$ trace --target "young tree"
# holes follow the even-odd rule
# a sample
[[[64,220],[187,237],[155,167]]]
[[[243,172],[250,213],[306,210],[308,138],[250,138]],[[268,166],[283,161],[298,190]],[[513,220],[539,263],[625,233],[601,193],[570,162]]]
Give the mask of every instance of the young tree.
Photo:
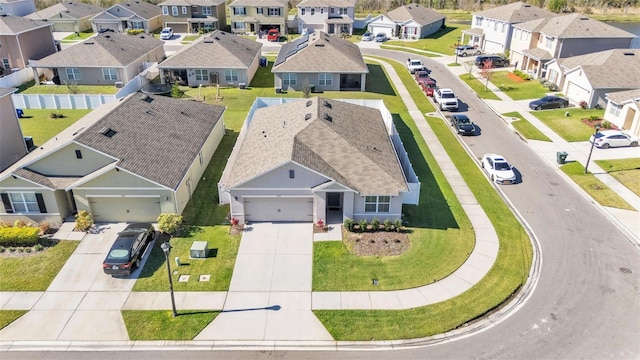
[[[492,74],[491,70],[492,68],[492,63],[491,59],[485,59],[480,70],[480,74],[482,78],[486,79],[485,84],[485,91],[488,90],[488,82],[490,81]]]

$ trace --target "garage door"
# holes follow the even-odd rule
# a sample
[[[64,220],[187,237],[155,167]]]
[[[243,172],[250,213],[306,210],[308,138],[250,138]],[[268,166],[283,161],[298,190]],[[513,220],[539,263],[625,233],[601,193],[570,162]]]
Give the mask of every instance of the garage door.
[[[54,22],[53,25],[53,31],[62,32],[75,32],[75,23],[73,22]]]
[[[581,87],[572,82],[569,82],[567,88],[567,92],[566,94],[569,99],[570,100],[578,105],[581,101],[585,101],[589,102],[589,94],[588,90]]]
[[[166,25],[167,27],[171,27],[173,29],[174,33],[188,33],[188,25],[183,23],[167,23]]]
[[[284,221],[309,222],[313,221],[313,198],[249,198],[244,201],[245,216],[247,220],[256,222],[263,221]]]
[[[95,222],[156,222],[161,211],[160,206],[160,197],[152,198],[146,197],[142,198],[128,197],[107,198],[95,197],[89,197],[90,202],[91,212]]]
[[[371,32],[374,34],[382,33],[386,34],[387,37],[392,37],[392,28],[379,26],[372,26],[371,28]]]

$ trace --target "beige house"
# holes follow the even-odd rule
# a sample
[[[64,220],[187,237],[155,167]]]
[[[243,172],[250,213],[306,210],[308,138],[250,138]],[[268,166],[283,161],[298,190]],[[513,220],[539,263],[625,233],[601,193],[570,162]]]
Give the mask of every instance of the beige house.
[[[27,18],[46,21],[50,22],[53,26],[53,32],[81,32],[92,29],[91,22],[92,17],[105,10],[105,9],[97,6],[81,2],[69,1],[63,1],[49,7],[25,16]]]
[[[374,34],[383,33],[388,37],[393,37],[397,35],[400,38],[416,39],[420,38],[424,38],[436,32],[445,26],[445,16],[430,8],[416,4],[409,4],[394,9],[385,14],[374,17],[368,23],[368,30]]]
[[[129,29],[140,29],[147,33],[154,32],[162,27],[162,22],[161,9],[157,6],[143,0],[131,0],[116,4],[91,18],[92,28],[94,32],[100,32],[108,30],[115,32],[125,32]]]
[[[109,103],[95,110],[19,161],[0,174],[0,194],[4,206],[0,210],[0,221],[13,221],[20,219],[30,222],[47,222],[58,223],[77,211],[88,210],[96,222],[118,222],[155,221],[160,213],[180,213],[184,210],[224,134],[223,107],[196,102],[189,102],[162,96],[151,96],[135,93],[121,101]]]
[[[0,88],[0,113],[3,116],[0,116],[0,171],[2,171],[14,163],[27,154],[27,150],[26,146],[15,109],[11,99],[11,95],[17,89],[7,88]]]
[[[200,30],[209,31],[225,28],[227,24],[226,15],[226,4],[224,0],[167,0],[158,4],[162,11],[162,17],[163,27],[171,27],[175,33],[189,33],[196,32]]]
[[[174,54],[158,66],[163,75],[161,81],[181,84],[193,87],[201,85],[219,85],[228,86],[242,84],[249,85],[260,65],[261,43],[243,38],[239,36],[218,30],[201,38],[184,49]]]
[[[640,136],[640,89],[636,89],[632,90],[622,91],[606,93],[607,103],[605,111],[604,120],[609,121],[624,130],[635,136]]]
[[[353,34],[353,25],[355,17],[355,0],[304,0],[297,4],[298,33],[302,33],[303,29],[307,29],[311,32],[316,31],[321,31],[332,35],[349,34]]]
[[[252,33],[257,34],[274,28],[279,30],[280,34],[287,34],[287,24],[288,0],[235,0],[229,4],[231,27],[232,33]]]
[[[314,32],[283,45],[276,59],[272,69],[276,91],[281,90],[302,90],[307,82],[315,91],[365,91],[366,75],[369,71],[358,46],[347,40],[321,32]]]
[[[118,82],[124,84],[128,83],[144,69],[145,63],[149,63],[162,61],[165,57],[163,42],[147,34],[131,35],[107,32],[90,38],[80,43],[37,61],[32,61],[29,65],[35,72],[39,69],[51,69],[48,76],[57,84],[73,83],[87,85],[112,85]],[[40,82],[37,75],[36,82]]]
[[[15,69],[19,70],[26,68],[30,60],[35,60],[40,59],[56,52],[57,48],[53,37],[51,24],[43,21],[28,19],[20,17],[0,16],[0,62],[0,75],[6,75],[11,73]]]

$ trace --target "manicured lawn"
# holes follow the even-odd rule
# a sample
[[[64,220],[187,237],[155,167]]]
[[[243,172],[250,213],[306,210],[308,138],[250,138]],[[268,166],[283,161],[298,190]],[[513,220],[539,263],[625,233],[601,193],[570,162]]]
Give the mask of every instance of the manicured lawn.
[[[34,85],[19,93],[26,94],[72,94],[72,92],[67,85],[63,84],[59,85]],[[76,94],[116,94],[120,90],[113,85],[109,86],[78,85],[77,86],[78,90]]]
[[[76,33],[69,35],[63,39],[62,38],[62,42],[72,42],[81,41],[86,39],[94,35],[93,31],[91,30],[87,30],[82,32],[76,34]]]
[[[24,136],[32,136],[35,145],[41,145],[71,125],[84,116],[92,110],[84,109],[71,110],[67,109],[56,110],[52,109],[24,109],[25,118],[18,119]],[[55,119],[51,118],[52,111],[64,115],[64,117]]]
[[[0,313],[0,329],[1,329],[5,327],[26,313],[28,311],[22,310],[1,310]]]
[[[478,96],[484,99],[495,100],[501,100],[492,90],[485,88],[485,84],[472,75],[468,74],[463,74],[459,77],[470,86]]]
[[[383,49],[390,50],[395,50],[395,51],[399,50],[404,52],[411,53],[422,56],[434,58],[437,57],[442,57],[439,54],[420,50],[415,50],[411,48],[405,47],[404,48],[397,46],[392,46],[383,45],[379,46]]]
[[[604,160],[596,160],[595,162],[604,170],[623,184],[637,195],[640,196],[640,158],[632,158],[630,159]]]
[[[50,284],[80,242],[74,241],[60,241],[56,245],[45,250],[25,257],[0,257],[0,291],[44,291]]]
[[[122,314],[130,340],[134,341],[139,340],[191,340],[207,326],[220,313],[217,311],[195,310],[179,310],[177,318],[172,317],[171,311],[145,311],[123,310]]]
[[[594,132],[592,128],[581,121],[582,118],[588,118],[593,115],[597,115],[601,118],[604,114],[604,110],[573,108],[568,109],[546,110],[530,112],[539,119],[560,136],[567,141],[588,141],[590,137]],[[566,112],[569,112],[570,116],[565,116]]]
[[[457,38],[461,36],[461,31],[470,27],[468,24],[447,23],[445,28],[423,39],[406,41],[394,40],[386,42],[387,45],[394,45],[421,50],[426,50],[448,55],[454,55],[454,49],[457,42]]]
[[[510,71],[493,71],[491,74],[490,81],[502,91],[514,100],[537,99],[546,95],[549,90],[544,87],[536,80],[531,80],[518,82],[508,77],[507,75]]]
[[[568,176],[594,199],[603,206],[611,207],[629,210],[636,210],[630,205],[615,192],[590,173],[588,174],[584,174],[584,168],[579,162],[572,162],[561,166],[561,168]]]
[[[550,142],[551,140],[538,129],[525,119],[517,112],[512,112],[508,113],[502,114],[502,116],[507,117],[515,117],[520,119],[512,122],[511,124],[519,133],[527,139],[533,140],[546,141]]]
[[[199,38],[202,35],[196,34],[194,35],[187,35],[181,40],[181,44],[188,44]]]

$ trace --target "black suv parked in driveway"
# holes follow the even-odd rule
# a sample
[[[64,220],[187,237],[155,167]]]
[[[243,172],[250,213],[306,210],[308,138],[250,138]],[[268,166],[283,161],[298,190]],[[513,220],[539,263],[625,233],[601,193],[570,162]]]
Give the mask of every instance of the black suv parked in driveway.
[[[476,57],[475,61],[475,65],[479,68],[483,68],[486,60],[492,61],[491,62],[491,67],[505,67],[509,65],[509,59],[507,59],[501,56],[497,55],[481,55]]]

